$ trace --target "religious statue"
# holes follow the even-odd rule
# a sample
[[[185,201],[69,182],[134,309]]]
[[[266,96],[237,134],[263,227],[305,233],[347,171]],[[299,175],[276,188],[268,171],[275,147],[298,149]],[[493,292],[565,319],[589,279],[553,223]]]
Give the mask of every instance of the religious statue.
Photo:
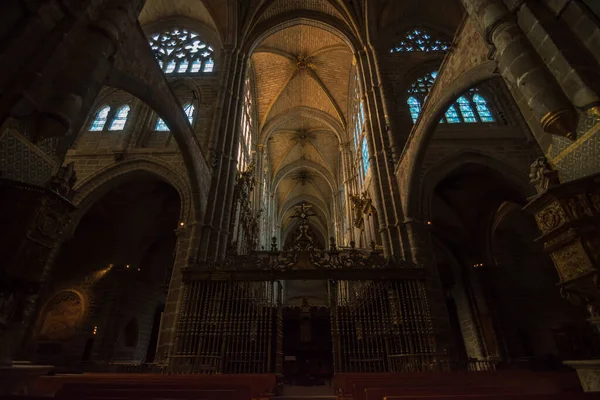
[[[75,166],[73,161],[65,166],[61,166],[55,175],[52,176],[48,184],[48,189],[53,191],[64,197],[70,197],[72,193],[74,185],[77,181],[77,178],[75,170]]]
[[[558,177],[558,171],[554,170],[545,157],[540,157],[531,164],[529,178],[530,178],[530,182],[535,188],[538,194],[545,192],[548,188],[556,186],[560,184]]]

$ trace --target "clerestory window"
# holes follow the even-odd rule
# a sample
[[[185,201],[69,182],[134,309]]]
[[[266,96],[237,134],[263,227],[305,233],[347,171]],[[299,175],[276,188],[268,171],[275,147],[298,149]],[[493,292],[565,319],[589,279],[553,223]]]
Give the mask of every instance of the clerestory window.
[[[194,123],[194,112],[195,108],[193,104],[191,103],[187,103],[187,104],[183,106],[183,110],[186,115],[189,122],[192,127]],[[171,130],[170,129],[166,123],[161,119],[163,118],[158,117],[157,122],[155,126],[155,131],[162,131],[166,132]]]
[[[494,123],[495,119],[486,99],[480,94],[476,88],[472,88],[462,96],[458,98],[456,102],[448,108],[440,123],[449,123],[453,124],[460,123],[475,123],[479,122],[488,123]],[[415,81],[408,90],[408,94],[407,103],[414,124],[417,121],[428,94],[438,74],[436,71],[426,74]]]
[[[120,131],[125,128],[130,110],[130,105],[123,105],[117,109],[116,112],[112,112],[111,106],[103,106],[97,111],[96,115],[89,128],[89,131],[103,131],[108,127],[108,131]],[[111,124],[108,124],[109,120]]]
[[[214,60],[214,50],[210,45],[204,42],[199,34],[182,28],[175,28],[151,35],[149,43],[154,54],[162,70],[169,75],[213,73],[215,67]]]
[[[408,52],[444,52],[448,50],[450,46],[450,42],[438,36],[438,34],[422,29],[411,29],[406,34],[404,38],[390,50],[391,53]]]

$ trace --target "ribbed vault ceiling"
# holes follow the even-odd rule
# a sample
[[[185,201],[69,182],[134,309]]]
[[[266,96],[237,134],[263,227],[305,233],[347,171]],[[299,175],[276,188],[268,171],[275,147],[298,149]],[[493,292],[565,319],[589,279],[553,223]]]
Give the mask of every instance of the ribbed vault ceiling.
[[[261,42],[251,57],[252,67],[254,71],[258,118],[262,137],[268,139],[266,144],[270,169],[276,185],[276,197],[280,206],[295,204],[293,200],[314,199],[327,206],[324,212],[328,214],[332,198],[332,187],[338,186],[335,182],[338,173],[340,141],[338,137],[344,133],[335,131],[345,128],[347,119],[349,74],[352,66],[352,52],[340,37],[324,29],[308,25],[299,24],[278,31]],[[291,209],[281,210],[284,227],[290,222]],[[328,215],[321,215],[320,225],[327,226]],[[284,123],[274,123],[280,120]]]

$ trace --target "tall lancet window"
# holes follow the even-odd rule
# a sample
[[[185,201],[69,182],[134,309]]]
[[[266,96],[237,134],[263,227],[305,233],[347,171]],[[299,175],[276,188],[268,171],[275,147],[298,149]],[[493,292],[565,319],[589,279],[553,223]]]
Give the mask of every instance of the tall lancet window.
[[[352,134],[356,153],[358,157],[357,161],[359,165],[360,175],[360,180],[363,181],[369,169],[369,152],[367,143],[367,139],[365,121],[365,110],[363,100],[361,99],[359,87],[358,74],[355,74],[354,77],[352,90],[351,92],[353,96],[352,101],[352,105],[353,109],[352,114]]]
[[[238,171],[244,171],[247,167],[251,160],[252,142],[253,116],[253,103],[250,78],[246,78],[245,84],[243,110],[241,120],[241,131],[240,140],[238,144]]]
[[[130,107],[128,105],[124,105],[118,109],[109,128],[110,131],[119,131],[124,129],[130,111]]]
[[[102,131],[107,122],[109,113],[110,113],[111,108],[109,106],[105,106],[98,111],[95,118],[92,123],[89,130],[92,131]]]
[[[214,58],[214,51],[212,47],[203,40],[199,34],[183,28],[174,28],[150,35],[149,43],[154,54],[162,70],[168,75],[197,74],[212,73],[215,67]]]

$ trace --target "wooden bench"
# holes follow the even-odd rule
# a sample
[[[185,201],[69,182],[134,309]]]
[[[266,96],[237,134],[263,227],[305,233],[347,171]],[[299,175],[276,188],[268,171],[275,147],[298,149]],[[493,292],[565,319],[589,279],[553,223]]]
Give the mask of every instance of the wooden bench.
[[[166,387],[160,384],[145,384],[141,386],[133,384],[83,384],[79,383],[71,384],[67,383],[63,387],[56,395],[55,399],[67,400],[90,399],[194,399],[202,398],[212,400],[247,400],[251,398],[250,390],[247,386],[233,385],[214,385],[208,384],[202,385],[198,385],[192,388],[188,387],[183,388],[179,387]]]
[[[486,387],[490,388],[484,393],[494,393],[493,388],[512,388],[514,393],[519,393],[519,389],[526,390],[526,393],[548,393],[581,392],[581,387],[575,373],[540,373],[517,371],[504,371],[464,372],[398,373],[368,374],[340,374],[335,376],[335,382],[338,393],[338,398],[343,399],[366,400],[365,390],[371,388],[394,388],[403,391],[407,394],[414,393],[408,390],[417,390],[417,394],[428,393],[435,395],[444,394],[444,389],[450,390],[453,394],[457,394],[455,390],[450,388]],[[477,394],[469,389],[465,389],[464,394]]]
[[[153,374],[82,374],[80,375],[62,375],[42,377],[37,380],[32,393],[33,395],[52,396],[58,393],[61,396],[66,396],[69,391],[73,392],[77,388],[86,387],[88,391],[100,385],[110,385],[112,390],[119,389],[119,385],[133,385],[138,390],[222,390],[235,388],[242,391],[247,390],[243,395],[248,395],[247,399],[268,399],[273,395],[276,385],[276,376],[272,374],[209,375],[175,375]],[[74,385],[68,390],[65,385]],[[64,386],[65,390],[59,393]]]
[[[431,396],[387,396],[382,399],[385,400],[600,400],[600,392],[590,392],[586,393],[574,393],[552,394],[519,394],[509,395],[501,394],[495,395],[491,394],[487,395],[453,395]]]

